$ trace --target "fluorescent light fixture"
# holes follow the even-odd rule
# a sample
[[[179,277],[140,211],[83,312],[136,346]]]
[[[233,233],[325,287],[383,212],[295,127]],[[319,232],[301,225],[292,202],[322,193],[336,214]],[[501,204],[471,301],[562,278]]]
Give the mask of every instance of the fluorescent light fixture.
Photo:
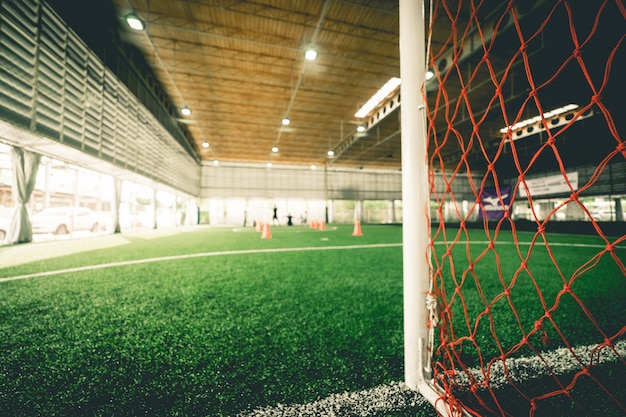
[[[209,148],[209,143],[205,141],[203,142],[202,143],[202,148],[207,149]]]
[[[214,161],[213,159],[213,165],[215,166],[219,165],[219,160],[215,159]]]
[[[282,124],[282,125],[286,126],[290,124],[291,122],[289,118],[288,117],[284,117],[281,122]]]
[[[315,164],[313,164],[310,166],[311,170],[315,170],[317,168]]]
[[[180,111],[182,115],[187,116],[191,115],[192,111],[191,110],[188,106],[183,106]]]
[[[129,13],[124,16],[124,18],[128,26],[132,29],[138,31],[143,31],[145,28],[145,22],[141,19],[134,13]]]
[[[401,83],[401,78],[393,77],[384,84],[363,106],[356,112],[354,116],[358,118],[364,118],[373,110],[395,90]]]
[[[357,127],[357,132],[361,133],[364,132],[365,132],[366,128],[364,127],[366,126],[360,125]]]
[[[280,149],[276,146],[274,146],[273,148],[272,146],[272,151],[273,153],[277,153],[279,150]]]
[[[579,107],[578,105],[574,104],[569,104],[564,106],[554,109],[543,114],[542,116],[537,116],[519,122],[509,127],[505,127],[499,130],[501,134],[506,134],[508,130],[515,131],[519,130],[525,127],[536,123],[541,121],[543,116],[544,119],[551,119],[559,115],[575,109]]]
[[[335,154],[333,150],[329,150],[327,153],[328,158],[329,157],[333,157]]]
[[[316,59],[318,54],[317,50],[312,47],[309,47],[305,52],[305,59],[312,61]]]
[[[272,167],[272,163],[271,162],[267,162],[266,165],[267,168],[271,168]]]

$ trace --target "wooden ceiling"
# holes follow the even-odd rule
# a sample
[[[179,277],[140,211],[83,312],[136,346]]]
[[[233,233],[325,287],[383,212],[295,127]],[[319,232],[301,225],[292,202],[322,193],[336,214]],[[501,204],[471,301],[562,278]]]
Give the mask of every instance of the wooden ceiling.
[[[144,32],[126,31],[126,40],[139,48],[176,107],[188,106],[193,112],[187,117],[180,115],[179,120],[189,131],[202,160],[209,161],[338,166],[395,169],[401,168],[400,123],[397,106],[364,134],[355,135],[357,126],[363,122],[353,115],[390,77],[399,77],[399,1],[392,0],[113,0],[119,17],[133,11],[148,24]],[[516,116],[530,89],[527,71],[521,58],[514,58],[521,45],[511,21],[505,32],[506,22],[500,22],[499,45],[491,48],[489,55],[491,68],[483,62],[484,48],[479,42],[466,52],[458,66],[466,80],[479,77],[487,81],[464,90],[471,100],[474,114],[483,117],[480,128],[486,144],[493,139],[495,149],[502,135],[497,132],[505,123],[502,112],[492,111],[495,86],[490,77],[510,70],[501,92],[512,118]],[[573,50],[568,19],[554,17],[540,41],[529,42],[528,47],[535,63],[533,77],[546,80]],[[454,32],[469,45],[471,34],[461,32],[475,14],[493,27],[509,2],[502,0],[483,1],[479,10],[453,9],[458,2],[447,0],[448,13],[458,15],[454,30],[448,17],[437,21],[432,33],[432,50],[437,51],[450,43]],[[553,1],[523,0],[515,11],[528,23],[522,30],[535,30],[545,17],[533,18],[532,10],[539,9],[544,16],[554,7]],[[554,95],[545,98],[545,106],[562,105],[573,100],[588,102],[590,95],[566,97],[562,91],[582,93],[589,88],[568,88],[575,74],[560,83],[554,82]],[[457,71],[441,63],[446,54],[436,57],[441,77],[447,72],[446,85],[448,100],[463,100],[463,84],[454,75]],[[470,136],[477,127],[461,115],[454,124],[458,132]],[[440,97],[429,87],[429,106],[432,111],[443,104]],[[311,45],[320,53],[315,61],[305,61],[304,52]],[[459,147],[452,146],[445,154],[458,157]],[[476,146],[474,154],[480,159],[485,151]],[[283,116],[291,120],[289,127],[281,124]],[[446,119],[440,116],[437,126],[446,126]],[[567,15],[565,6],[553,15]],[[329,159],[327,150],[334,150],[338,155]],[[537,143],[528,140],[524,146],[537,147]],[[459,113],[467,112],[467,105],[463,104]],[[578,9],[577,16],[585,15],[585,10]],[[588,14],[592,20],[598,11],[594,11]],[[532,105],[524,113],[533,114]]]
[[[142,51],[177,107],[189,106],[193,113],[188,117],[180,117],[192,134],[203,160],[235,161],[283,164],[323,164],[328,162],[327,151],[334,148],[357,128],[358,121],[353,115],[390,77],[399,77],[398,27],[398,2],[381,0],[359,1],[311,1],[269,0],[249,1],[115,0],[119,16],[134,10],[147,24],[146,33],[132,33],[132,40]],[[363,144],[362,161],[344,161],[351,164],[371,162],[378,167],[399,167],[399,145],[395,140],[386,153],[397,156],[380,160],[378,155],[367,155]],[[313,45],[319,54],[315,61],[305,61],[304,51]],[[289,127],[281,124],[283,116],[291,120]],[[278,153],[271,152],[273,147],[279,147]],[[201,147],[206,141],[210,148]]]

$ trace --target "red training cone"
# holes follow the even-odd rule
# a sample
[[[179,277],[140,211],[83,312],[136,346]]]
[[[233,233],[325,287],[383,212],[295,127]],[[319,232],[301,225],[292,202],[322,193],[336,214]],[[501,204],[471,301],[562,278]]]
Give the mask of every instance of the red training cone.
[[[363,236],[361,229],[361,225],[359,220],[356,220],[354,230],[352,235],[355,236]]]
[[[269,224],[265,223],[263,227],[263,232],[261,238],[264,239],[270,239],[273,237],[271,236]]]

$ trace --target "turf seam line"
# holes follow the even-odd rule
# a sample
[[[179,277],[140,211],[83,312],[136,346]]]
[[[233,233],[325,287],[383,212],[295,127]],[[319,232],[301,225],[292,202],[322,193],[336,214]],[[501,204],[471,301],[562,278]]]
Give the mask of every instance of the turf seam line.
[[[125,261],[78,267],[20,275],[11,277],[0,278],[0,283],[31,278],[42,277],[101,269],[150,263],[206,257],[232,255],[287,252],[310,251],[340,250],[357,249],[381,248],[402,246],[402,243],[390,243],[388,244],[381,244],[359,245],[310,247],[291,248],[253,249],[210,252],[180,255],[176,255],[159,257]]]

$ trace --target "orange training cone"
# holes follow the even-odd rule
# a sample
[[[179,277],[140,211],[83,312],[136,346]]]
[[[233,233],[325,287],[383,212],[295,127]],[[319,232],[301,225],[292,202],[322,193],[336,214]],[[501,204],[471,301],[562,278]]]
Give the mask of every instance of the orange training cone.
[[[318,229],[322,231],[326,230],[325,223],[323,220],[319,223],[319,225]]]
[[[269,224],[265,223],[263,227],[263,232],[261,238],[264,239],[270,239],[273,237],[271,236]]]
[[[361,229],[361,225],[359,220],[356,220],[354,230],[352,235],[355,236],[363,236]]]
[[[257,220],[256,227],[256,231],[258,232],[262,232],[263,230],[263,226],[262,222],[258,221]]]

